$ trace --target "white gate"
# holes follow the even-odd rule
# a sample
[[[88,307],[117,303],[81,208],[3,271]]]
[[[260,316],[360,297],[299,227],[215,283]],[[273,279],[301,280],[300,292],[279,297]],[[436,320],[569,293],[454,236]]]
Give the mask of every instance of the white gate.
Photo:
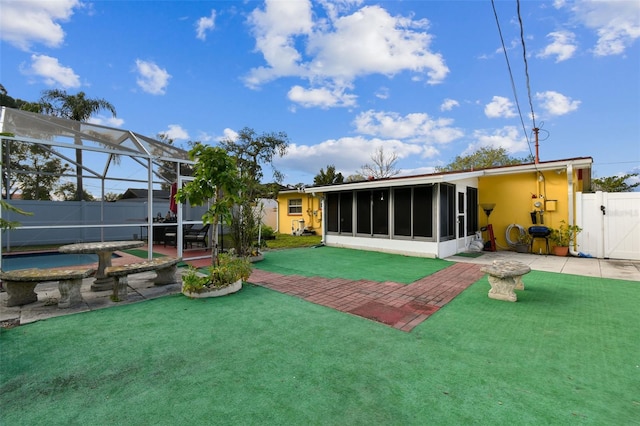
[[[597,192],[586,194],[577,192],[576,201],[576,223],[584,229],[578,236],[578,251],[600,258],[612,258],[617,259],[640,260],[640,192],[615,193]]]

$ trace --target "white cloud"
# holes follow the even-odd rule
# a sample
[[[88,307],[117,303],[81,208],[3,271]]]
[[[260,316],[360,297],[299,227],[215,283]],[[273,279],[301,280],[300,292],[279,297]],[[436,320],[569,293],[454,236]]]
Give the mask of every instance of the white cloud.
[[[581,0],[574,3],[566,3],[571,9],[578,21],[596,32],[598,39],[593,51],[596,56],[618,55],[624,53],[640,36],[640,2],[636,1],[589,1]]]
[[[288,97],[299,95],[305,106],[343,106],[351,101],[306,101],[319,95],[323,98],[351,87],[358,77],[374,74],[391,76],[406,71],[414,72],[414,80],[426,80],[430,84],[441,83],[449,72],[441,55],[430,50],[432,36],[426,32],[428,21],[390,15],[386,10],[378,6],[366,6],[349,15],[338,16],[351,7],[360,5],[361,1],[320,2],[326,9],[330,19],[319,19],[314,22],[311,3],[307,1],[286,2],[274,0],[266,0],[264,9],[255,9],[252,13],[249,22],[256,40],[256,50],[262,54],[266,64],[252,69],[243,79],[248,87],[254,88],[280,77],[297,77],[309,81],[310,87],[306,90],[297,84]]]
[[[229,140],[233,141],[237,140],[238,136],[239,136],[237,132],[232,129],[226,127],[223,131],[223,135],[216,138],[214,138],[218,141],[225,140]]]
[[[206,38],[207,32],[213,30],[215,27],[216,10],[212,9],[210,17],[202,17],[198,19],[195,25],[196,27],[196,38],[204,41]]]
[[[572,58],[577,49],[577,45],[575,42],[575,34],[569,31],[558,31],[552,32],[546,36],[553,41],[548,45],[546,46],[544,50],[537,54],[537,57],[546,58],[552,56],[556,56],[556,62],[560,62]]]
[[[176,140],[185,140],[189,139],[189,135],[187,131],[177,124],[169,124],[168,129],[160,133],[166,135],[169,139]]]
[[[292,87],[288,93],[288,97],[292,102],[296,102],[304,107],[319,107],[324,109],[332,107],[346,107],[355,106],[357,97],[356,95],[344,93],[344,90],[339,89],[335,90],[331,90],[327,88],[305,89],[302,87],[297,85]]]
[[[23,74],[34,75],[42,78],[47,85],[52,86],[61,86],[64,88],[76,88],[81,86],[80,78],[73,70],[72,68],[63,66],[59,63],[58,59],[44,55],[31,55],[31,63],[28,69],[22,69]]]
[[[540,105],[548,114],[557,116],[564,115],[577,110],[581,102],[578,100],[573,100],[569,97],[554,91],[547,91],[545,92],[540,92],[536,93],[535,98],[540,101]]]
[[[122,128],[123,124],[125,123],[124,119],[113,117],[105,116],[98,114],[98,115],[90,117],[88,121],[90,123],[100,125],[117,128]]]
[[[0,21],[0,38],[22,50],[28,51],[33,43],[41,43],[50,47],[57,47],[62,44],[65,34],[59,22],[67,22],[73,14],[73,9],[82,5],[78,0],[65,0],[49,1],[45,0],[33,1],[3,1],[1,6]]]
[[[361,136],[327,140],[315,145],[306,145],[290,144],[285,157],[276,159],[274,163],[279,168],[306,173],[312,176],[318,173],[320,168],[328,164],[336,165],[336,170],[346,176],[356,173],[364,164],[371,163],[371,156],[381,145],[387,153],[396,152],[400,159],[415,155],[425,155],[425,151],[421,146],[392,139],[368,139]]]
[[[489,104],[486,105],[484,110],[485,114],[488,118],[510,118],[516,116],[513,103],[507,98],[499,96],[494,96]]]
[[[455,100],[447,98],[443,102],[440,107],[441,112],[442,111],[449,111],[453,109],[454,107],[458,107],[459,106],[459,102]]]
[[[255,9],[249,18],[249,22],[252,27],[252,31],[256,39],[256,50],[261,52],[268,66],[252,69],[250,73],[245,79],[245,83],[250,87],[256,87],[266,82],[284,76],[305,74],[298,64],[301,59],[300,53],[296,50],[294,36],[307,35],[311,32],[313,25],[311,13],[311,3],[307,0],[289,2],[274,0],[266,0],[265,5],[265,10]]]
[[[511,154],[525,151],[529,153],[526,137],[520,133],[516,126],[506,126],[501,129],[496,129],[491,132],[484,130],[476,130],[473,135],[474,142],[469,145],[462,155],[468,155],[483,147],[490,148],[503,148]]]
[[[381,74],[392,76],[403,71],[412,71],[418,73],[426,73],[430,84],[442,83],[449,71],[441,55],[429,51],[432,37],[425,30],[428,26],[428,20],[415,20],[399,16],[395,17],[379,6],[367,6],[350,15],[341,17],[334,22],[333,31],[315,32],[310,38],[307,51],[315,57],[308,66],[313,74],[346,81],[350,81],[359,76],[373,74]]]
[[[357,132],[363,134],[384,138],[404,139],[410,142],[415,142],[427,144],[444,144],[460,138],[464,133],[459,129],[452,126],[453,120],[444,118],[434,119],[425,113],[412,113],[402,116],[394,112],[375,111],[370,110],[360,113],[354,120],[354,124]]]
[[[375,92],[375,96],[380,99],[388,99],[390,95],[390,91],[388,87],[381,87]]]
[[[363,0],[317,0],[323,6],[326,11],[328,16],[331,21],[335,21],[338,17],[340,13],[344,13],[354,6],[360,6],[363,2]]]
[[[203,143],[207,143],[212,141],[215,140],[215,137],[203,131],[199,131],[197,136],[194,140]]]
[[[145,92],[156,95],[160,95],[165,93],[168,82],[171,76],[166,70],[161,68],[153,62],[145,61],[138,59],[136,61],[136,70],[139,75],[136,81],[139,87]]]

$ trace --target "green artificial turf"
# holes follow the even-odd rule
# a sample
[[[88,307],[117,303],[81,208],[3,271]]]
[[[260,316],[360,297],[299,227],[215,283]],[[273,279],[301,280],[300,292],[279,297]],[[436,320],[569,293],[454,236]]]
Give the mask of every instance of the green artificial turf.
[[[481,252],[464,252],[460,253],[457,253],[456,256],[472,258],[476,258],[481,256],[484,254]]]
[[[133,256],[135,256],[139,257],[143,259],[147,259],[149,253],[145,250],[137,249],[129,249],[123,251]],[[165,254],[154,252],[152,252],[152,257],[155,258],[167,256]],[[189,265],[188,264],[184,262],[180,262],[175,266],[180,267],[186,267]]]
[[[128,249],[123,251],[125,252],[125,253],[142,258],[147,258],[148,254],[147,250],[137,249]],[[160,253],[154,252],[152,252],[152,256],[153,258],[162,257],[166,255]]]
[[[405,256],[394,254],[321,246],[314,248],[305,248],[267,252],[263,261],[254,264],[254,268],[286,275],[317,276],[328,278],[342,278],[356,280],[363,279],[381,282],[388,281],[408,284],[450,266],[452,263],[444,260]]]
[[[639,283],[532,271],[525,277],[526,291],[519,291],[517,304],[489,299],[487,278],[482,278],[410,333],[263,288],[248,285],[238,294],[215,299],[191,300],[178,294],[140,303],[60,317],[0,331],[0,425],[129,424],[170,425],[249,424],[398,425],[453,424],[537,425],[542,424],[633,424],[640,418],[638,312],[640,290]]]

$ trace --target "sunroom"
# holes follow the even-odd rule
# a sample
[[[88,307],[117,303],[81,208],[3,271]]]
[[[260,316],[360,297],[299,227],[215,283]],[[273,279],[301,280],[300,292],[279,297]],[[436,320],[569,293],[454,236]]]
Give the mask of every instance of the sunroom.
[[[327,245],[381,251],[415,256],[443,258],[465,251],[479,230],[478,197],[478,178],[483,172],[464,172],[383,179],[307,188],[306,192],[323,194],[324,228],[323,242]]]

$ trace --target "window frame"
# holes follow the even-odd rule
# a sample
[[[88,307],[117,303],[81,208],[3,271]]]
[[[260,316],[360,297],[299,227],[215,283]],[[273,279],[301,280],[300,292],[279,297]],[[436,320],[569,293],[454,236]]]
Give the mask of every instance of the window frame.
[[[303,214],[302,207],[303,209],[302,202],[302,198],[289,198],[288,200],[287,207],[287,211],[289,216],[302,216]],[[292,208],[298,208],[301,210],[298,212],[292,212]],[[294,200],[295,201],[299,201],[299,205],[293,205]]]

